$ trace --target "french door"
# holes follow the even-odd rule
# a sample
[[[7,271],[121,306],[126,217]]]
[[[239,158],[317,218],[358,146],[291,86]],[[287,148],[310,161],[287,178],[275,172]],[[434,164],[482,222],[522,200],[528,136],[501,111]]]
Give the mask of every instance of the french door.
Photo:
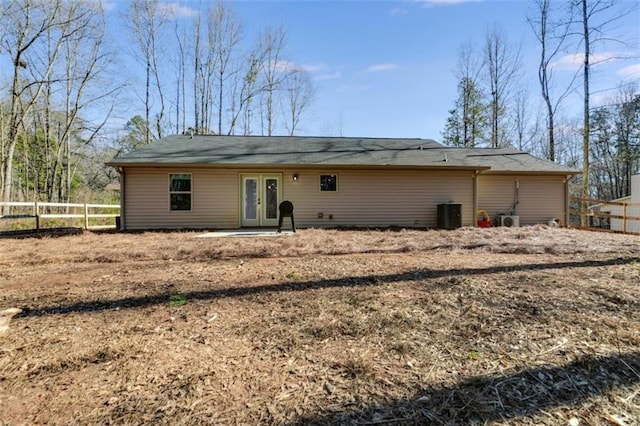
[[[241,174],[241,227],[276,227],[278,224],[278,207],[281,200],[281,176],[270,174]]]

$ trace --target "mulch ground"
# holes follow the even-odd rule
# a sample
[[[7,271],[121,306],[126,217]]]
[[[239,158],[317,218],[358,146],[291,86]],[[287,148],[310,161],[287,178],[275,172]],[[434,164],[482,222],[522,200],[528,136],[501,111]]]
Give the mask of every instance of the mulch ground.
[[[637,425],[640,418],[640,243],[639,237],[542,227],[463,229],[452,231],[363,231],[301,230],[296,235],[273,238],[196,238],[196,232],[120,234],[84,233],[80,235],[0,240],[0,309],[21,308],[0,338],[0,424],[461,424],[602,424]]]

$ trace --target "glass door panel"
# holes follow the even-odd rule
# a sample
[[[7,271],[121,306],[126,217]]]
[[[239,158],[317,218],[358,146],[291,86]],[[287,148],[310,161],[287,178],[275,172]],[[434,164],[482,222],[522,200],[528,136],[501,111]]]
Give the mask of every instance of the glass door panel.
[[[274,178],[268,178],[264,179],[265,195],[265,219],[278,219],[278,179]]]
[[[259,209],[259,205],[260,201],[259,196],[259,185],[258,187],[259,177],[249,177],[245,176],[242,180],[242,226],[260,226]]]

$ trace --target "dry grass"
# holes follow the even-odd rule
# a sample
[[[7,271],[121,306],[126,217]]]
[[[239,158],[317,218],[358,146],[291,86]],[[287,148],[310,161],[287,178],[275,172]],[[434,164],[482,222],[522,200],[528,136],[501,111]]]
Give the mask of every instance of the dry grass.
[[[293,237],[198,239],[196,233],[86,234],[47,239],[0,240],[0,310],[11,307],[24,309],[0,339],[0,424],[46,423],[273,424],[344,423],[519,424],[636,424],[640,414],[640,240],[636,237],[537,227],[443,231],[353,231],[303,230]]]

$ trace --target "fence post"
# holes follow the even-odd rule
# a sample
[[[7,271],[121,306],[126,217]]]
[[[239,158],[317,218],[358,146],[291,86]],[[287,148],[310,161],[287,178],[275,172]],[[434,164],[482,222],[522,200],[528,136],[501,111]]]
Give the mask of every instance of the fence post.
[[[39,212],[39,208],[37,198],[34,202],[34,213],[36,225],[36,231],[39,231],[40,227],[40,221]]]
[[[623,203],[623,213],[622,211],[623,219],[623,233],[626,233],[627,231],[627,203]]]
[[[85,224],[84,226],[85,230],[88,230],[89,224],[88,208],[87,203],[84,203],[84,218]]]

